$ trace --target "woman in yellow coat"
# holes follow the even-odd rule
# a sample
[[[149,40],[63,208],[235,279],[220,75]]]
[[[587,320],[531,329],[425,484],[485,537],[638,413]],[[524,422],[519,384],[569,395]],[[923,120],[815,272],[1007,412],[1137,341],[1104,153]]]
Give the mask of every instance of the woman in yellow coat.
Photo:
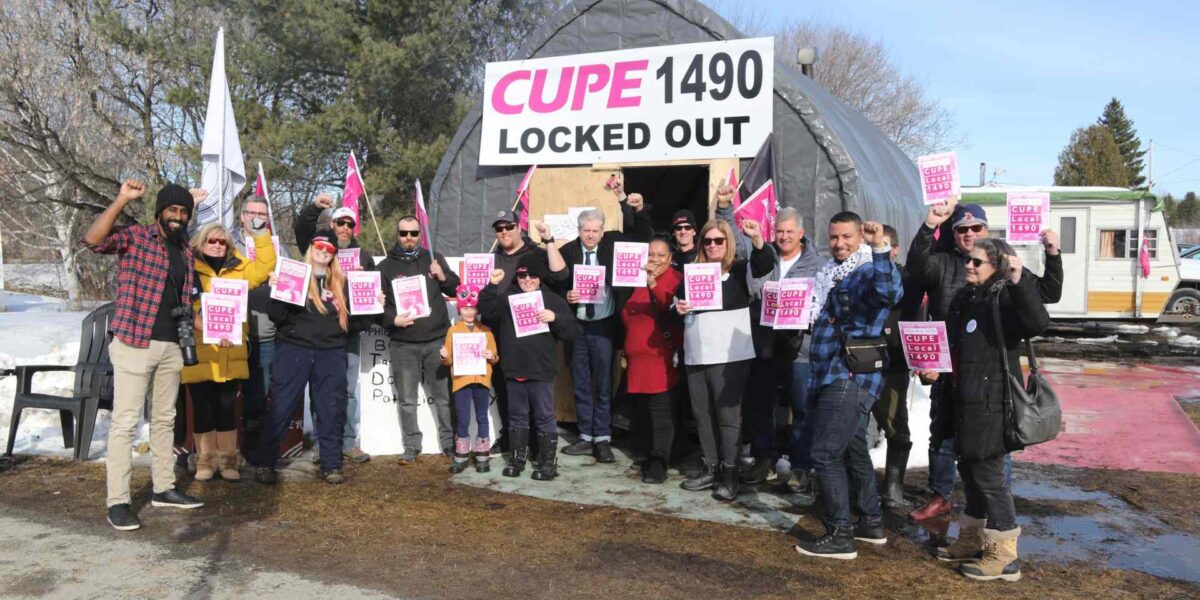
[[[249,334],[247,323],[242,324],[242,344],[232,345],[227,339],[218,344],[202,344],[203,321],[198,293],[194,305],[198,364],[184,368],[181,381],[187,385],[193,402],[194,434],[198,455],[195,479],[202,481],[211,480],[218,468],[223,479],[235,481],[241,479],[237,469],[238,454],[236,424],[236,404],[239,382],[249,378],[248,353],[246,343]],[[246,280],[250,290],[267,281],[275,266],[275,253],[269,231],[253,239],[256,259],[251,262],[234,249],[231,237],[224,227],[214,223],[202,227],[190,241],[195,258],[196,285],[199,291],[211,292],[213,278]]]

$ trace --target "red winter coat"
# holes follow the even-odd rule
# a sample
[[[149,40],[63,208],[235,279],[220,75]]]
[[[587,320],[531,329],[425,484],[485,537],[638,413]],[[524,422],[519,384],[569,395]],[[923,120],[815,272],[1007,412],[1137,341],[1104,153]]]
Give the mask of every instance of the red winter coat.
[[[624,351],[627,359],[627,391],[631,394],[653,394],[667,391],[677,383],[679,378],[678,368],[673,365],[673,358],[683,340],[682,327],[669,309],[675,294],[682,282],[682,276],[678,271],[669,268],[657,278],[654,288],[635,288],[620,313],[625,329]],[[668,323],[667,329],[671,336],[671,343],[664,339],[660,322]],[[654,296],[654,306],[650,301],[651,292]]]

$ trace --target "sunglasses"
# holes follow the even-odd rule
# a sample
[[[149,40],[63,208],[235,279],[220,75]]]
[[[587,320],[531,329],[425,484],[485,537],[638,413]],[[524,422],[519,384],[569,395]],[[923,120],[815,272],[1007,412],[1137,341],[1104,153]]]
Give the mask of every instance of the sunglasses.
[[[977,224],[955,228],[955,232],[959,234],[965,234],[969,231],[973,233],[981,233],[985,229],[985,225]]]
[[[506,225],[495,225],[494,229],[497,233],[502,232],[512,231],[516,228],[516,224],[510,223]]]
[[[977,269],[984,264],[991,264],[990,261],[985,260],[973,257],[965,257],[965,263],[972,266]]]
[[[398,237],[404,238],[405,237],[411,237],[415,238],[420,236],[420,230],[398,230],[397,233]]]
[[[720,237],[718,238],[704,238],[703,245],[707,246],[714,245],[723,246],[725,243],[725,237]]]
[[[686,224],[681,224],[674,227],[674,231],[688,231],[695,230],[693,226]]]
[[[526,272],[516,274],[516,279],[541,279],[537,275]]]
[[[215,244],[219,245],[223,247],[227,246],[228,242],[224,239],[220,238],[210,238],[206,240],[206,244]]]
[[[339,227],[350,228],[354,226],[354,221],[346,219],[342,219],[333,222],[334,225]]]

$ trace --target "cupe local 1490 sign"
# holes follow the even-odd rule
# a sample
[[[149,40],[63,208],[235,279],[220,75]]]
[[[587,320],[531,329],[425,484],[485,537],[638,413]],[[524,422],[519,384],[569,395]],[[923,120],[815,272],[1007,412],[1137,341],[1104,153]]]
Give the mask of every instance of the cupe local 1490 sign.
[[[773,37],[656,47],[487,64],[480,163],[486,165],[576,164],[752,156],[772,129],[773,67]]]

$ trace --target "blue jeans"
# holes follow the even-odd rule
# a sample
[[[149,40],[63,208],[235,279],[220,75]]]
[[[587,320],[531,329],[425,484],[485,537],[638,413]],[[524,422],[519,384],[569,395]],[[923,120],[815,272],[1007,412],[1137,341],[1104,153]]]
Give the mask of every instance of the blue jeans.
[[[851,497],[856,499],[856,510],[862,521],[875,522],[881,519],[881,507],[876,485],[875,473],[869,454],[866,437],[868,414],[876,399],[851,379],[843,379],[819,388],[812,416],[812,460],[819,478],[824,522],[827,528],[851,527],[850,514]]]
[[[272,339],[264,341],[251,341],[248,347],[249,353],[248,357],[249,377],[244,389],[243,406],[243,419],[261,419],[265,413],[267,404],[268,391],[275,354],[275,341]]]
[[[570,364],[576,404],[577,420],[581,439],[588,441],[611,441],[611,415],[614,317],[600,321],[581,321],[582,333],[571,346]]]
[[[490,391],[487,387],[479,384],[471,384],[458,390],[453,393],[455,412],[455,437],[463,439],[470,439],[469,429],[472,407],[475,412],[478,439],[487,439],[489,435],[489,419]]]
[[[280,441],[294,415],[297,405],[303,403],[305,386],[309,387],[312,406],[317,416],[315,421],[322,472],[340,469],[342,465],[342,439],[340,435],[346,416],[346,353],[344,348],[326,349],[312,349],[281,341],[277,345],[271,384],[272,400],[269,406],[257,446],[246,457],[253,466],[274,468],[279,457]]]
[[[744,405],[746,435],[749,439],[752,454],[758,458],[772,461],[779,456],[776,440],[776,411],[779,395],[783,394],[792,410],[793,418],[788,437],[789,461],[794,469],[811,469],[810,447],[811,440],[805,425],[808,408],[807,386],[810,368],[808,363],[790,362],[756,359],[753,364]]]
[[[785,391],[791,399],[792,415],[792,423],[789,433],[789,444],[788,448],[789,460],[793,471],[809,471],[813,465],[811,456],[812,438],[812,419],[809,414],[811,402],[808,392],[811,367],[809,362],[793,362],[790,389],[785,385]]]
[[[931,423],[931,435],[929,451],[929,485],[930,491],[944,498],[949,498],[955,487],[956,464],[955,439],[951,437],[946,439],[937,447],[933,446],[934,439],[933,432],[941,431],[940,399],[943,395],[940,383],[935,383],[931,391],[931,407],[930,411]],[[1011,490],[1012,484],[1012,461],[1011,454],[1004,454],[1004,469],[1007,484]]]
[[[518,381],[513,378],[506,381],[509,403],[509,421],[512,429],[530,429],[532,425],[537,434],[554,434],[558,430],[554,409],[554,381],[538,381],[532,380]]]
[[[343,439],[343,447],[347,449],[358,447],[357,440],[359,431],[359,418],[358,383],[361,363],[360,358],[360,334],[351,334],[348,338],[346,346],[347,360],[347,402],[346,417],[342,435]]]

